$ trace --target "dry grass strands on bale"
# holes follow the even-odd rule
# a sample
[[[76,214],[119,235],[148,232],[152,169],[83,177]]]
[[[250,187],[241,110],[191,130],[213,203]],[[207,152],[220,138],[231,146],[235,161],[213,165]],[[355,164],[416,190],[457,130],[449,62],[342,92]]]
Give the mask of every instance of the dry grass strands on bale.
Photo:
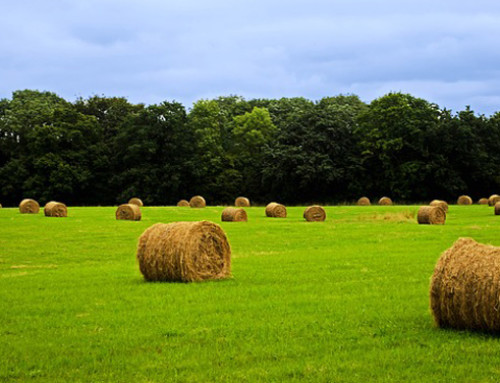
[[[267,217],[280,218],[286,218],[287,216],[287,211],[285,206],[281,204],[273,202],[272,202],[267,205],[265,210],[266,214]]]
[[[380,199],[378,203],[379,205],[383,205],[388,206],[386,205],[391,205],[393,204],[392,200],[388,197],[384,197],[380,198]]]
[[[177,203],[177,207],[189,207],[190,205],[188,201],[183,199],[181,200]]]
[[[23,199],[20,204],[19,207],[20,213],[25,214],[38,214],[40,209],[38,202],[32,199]]]
[[[238,208],[228,207],[229,208],[225,208],[222,212],[221,219],[222,221],[233,222],[245,222],[248,220],[246,211],[242,208]]]
[[[430,305],[435,322],[439,327],[460,329],[479,330],[494,332],[500,332],[500,312],[498,308],[500,291],[500,247],[491,246],[478,243],[469,238],[460,238],[447,250],[442,254],[435,267],[430,286]]]
[[[141,212],[140,207],[134,204],[123,204],[119,206],[118,207],[115,214],[117,220],[127,220],[140,221],[142,216]]]
[[[360,197],[362,198],[358,199],[357,204],[359,206],[367,206],[371,205],[371,202],[369,198],[365,197]]]
[[[447,202],[442,200],[433,200],[430,204],[430,206],[438,206],[442,208],[447,214],[449,207]]]
[[[250,201],[248,198],[244,197],[237,197],[235,201],[235,206],[238,207],[250,207]]]
[[[191,208],[202,208],[206,207],[206,203],[205,199],[201,196],[195,196],[190,199],[189,204]]]
[[[497,202],[494,207],[494,211],[495,215],[500,215],[500,202]]]
[[[488,200],[488,205],[491,206],[495,206],[497,202],[500,202],[500,196],[496,194],[494,194],[490,196]]]
[[[231,256],[230,246],[224,232],[220,226],[214,223],[206,221],[199,222],[178,222],[167,224],[158,223],[150,227],[140,236],[137,253],[140,270],[146,280],[153,281],[187,282],[226,278],[230,276]]]
[[[133,197],[135,198],[131,198],[128,202],[128,204],[132,204],[136,205],[140,207],[143,207],[143,203],[141,199],[137,198]]]
[[[489,203],[489,202],[488,198],[481,198],[480,200],[479,198],[478,204],[483,205],[488,205]]]
[[[306,220],[311,222],[314,221],[325,221],[326,217],[326,212],[323,207],[315,205],[306,208],[303,214],[303,216]]]
[[[419,224],[432,224],[430,225],[439,224],[445,224],[446,216],[446,212],[439,206],[423,206],[419,208],[417,215],[417,220]]]
[[[466,195],[461,195],[457,200],[457,204],[460,205],[472,205],[473,203],[473,202],[472,198]]]
[[[46,204],[44,208],[44,212],[45,216],[50,217],[67,217],[67,208],[65,204],[59,202],[53,201],[51,201]]]

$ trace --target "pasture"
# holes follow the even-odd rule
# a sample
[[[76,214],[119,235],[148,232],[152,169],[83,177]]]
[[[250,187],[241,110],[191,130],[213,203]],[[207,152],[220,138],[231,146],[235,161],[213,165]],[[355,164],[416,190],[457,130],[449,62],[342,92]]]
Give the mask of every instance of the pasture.
[[[263,207],[246,208],[249,222],[220,222],[222,207],[195,209],[183,207],[142,207],[142,221],[117,221],[114,216],[116,207],[68,207],[68,218],[49,218],[42,215],[20,215],[18,209],[0,209],[0,381],[65,382],[379,382],[497,382],[500,377],[500,338],[482,333],[438,329],[434,326],[429,308],[429,281],[438,257],[460,237],[471,237],[480,242],[500,246],[500,216],[493,216],[492,207],[451,205],[445,225],[417,225],[415,216],[418,206],[328,206],[326,222],[305,222],[302,216],[305,207],[288,207],[288,219],[266,218]],[[138,236],[148,227],[157,222],[209,220],[221,224],[232,247],[232,279],[198,283],[148,283],[142,279],[135,257]]]

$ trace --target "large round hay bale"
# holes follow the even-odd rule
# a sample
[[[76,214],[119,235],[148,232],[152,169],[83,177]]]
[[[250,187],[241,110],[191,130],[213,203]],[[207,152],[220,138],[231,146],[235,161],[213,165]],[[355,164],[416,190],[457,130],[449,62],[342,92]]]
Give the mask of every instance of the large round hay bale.
[[[497,202],[494,207],[494,211],[495,215],[500,215],[500,202]]]
[[[285,206],[281,204],[274,202],[272,202],[267,205],[265,210],[266,214],[267,217],[280,218],[286,218],[287,216],[287,211]]]
[[[44,208],[44,212],[45,216],[50,217],[67,217],[67,208],[65,204],[59,202],[53,201],[51,201],[46,204]]]
[[[141,199],[137,198],[133,197],[135,198],[131,198],[128,202],[128,204],[132,204],[136,205],[140,207],[143,207],[143,203]]]
[[[314,206],[310,206],[306,208],[303,214],[303,216],[306,220],[311,222],[314,221],[325,221],[326,217],[326,212],[323,207],[315,205]]]
[[[206,203],[205,199],[201,196],[195,196],[190,199],[189,204],[191,208],[202,208],[206,207]]]
[[[167,224],[158,223],[150,227],[140,236],[137,253],[140,270],[146,280],[154,281],[189,282],[230,277],[231,255],[230,246],[224,232],[220,226],[214,223],[206,221],[200,222],[178,222]]]
[[[483,205],[488,205],[489,202],[488,198],[481,198],[480,200],[479,198],[478,204]]]
[[[488,200],[488,205],[491,206],[496,206],[494,205],[498,202],[500,202],[500,195],[494,194],[490,196]]]
[[[142,216],[141,212],[140,207],[134,204],[123,204],[119,206],[118,207],[115,214],[117,220],[127,220],[140,221]]]
[[[180,200],[177,204],[177,207],[188,207],[190,206],[189,201],[188,201],[184,199]]]
[[[473,203],[473,202],[472,198],[466,195],[461,195],[457,200],[457,204],[460,205],[472,205]]]
[[[222,211],[221,219],[222,221],[233,222],[237,222],[246,221],[248,220],[246,211],[242,208],[238,208],[228,207]]]
[[[500,312],[499,308],[500,285],[500,247],[491,246],[478,243],[470,238],[460,238],[447,250],[442,254],[435,267],[430,286],[430,305],[435,322],[440,327],[448,327],[460,329],[483,330],[496,332],[500,331]]]
[[[2,205],[0,203],[0,208],[2,208]]]
[[[392,200],[388,197],[382,197],[378,202],[379,205],[383,205],[388,206],[386,205],[391,205],[393,204]]]
[[[419,224],[432,224],[430,225],[439,224],[445,224],[446,217],[446,213],[442,207],[438,206],[423,206],[419,208],[417,216],[417,220]]]
[[[19,207],[20,213],[25,214],[38,214],[40,209],[38,202],[32,199],[23,199],[20,204]]]
[[[367,206],[371,205],[371,202],[369,198],[367,197],[362,197],[358,199],[357,204],[359,206]]]
[[[250,201],[248,198],[239,196],[241,197],[236,198],[235,202],[235,206],[238,207],[250,207]]]
[[[447,214],[449,207],[447,202],[442,200],[433,200],[430,204],[430,206],[438,206],[442,208]]]

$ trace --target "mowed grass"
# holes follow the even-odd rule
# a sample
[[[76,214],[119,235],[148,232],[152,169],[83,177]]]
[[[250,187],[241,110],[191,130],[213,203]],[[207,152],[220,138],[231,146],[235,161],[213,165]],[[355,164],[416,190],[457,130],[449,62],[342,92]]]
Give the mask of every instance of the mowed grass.
[[[418,206],[327,207],[327,222],[307,223],[302,218],[303,207],[288,208],[288,219],[265,218],[263,207],[248,208],[248,223],[221,223],[232,246],[232,278],[224,281],[188,284],[144,282],[135,259],[137,239],[146,228],[158,222],[209,220],[220,223],[221,206],[198,209],[170,207],[144,207],[141,222],[115,221],[113,207],[68,208],[69,218],[47,218],[42,215],[20,215],[17,209],[0,209],[0,381],[69,382],[289,382],[298,381],[331,382],[497,382],[500,378],[500,339],[487,334],[439,329],[434,326],[429,309],[429,280],[438,256],[459,237],[468,236],[480,242],[500,245],[500,220],[488,206],[451,206],[445,226],[419,226],[414,219]]]

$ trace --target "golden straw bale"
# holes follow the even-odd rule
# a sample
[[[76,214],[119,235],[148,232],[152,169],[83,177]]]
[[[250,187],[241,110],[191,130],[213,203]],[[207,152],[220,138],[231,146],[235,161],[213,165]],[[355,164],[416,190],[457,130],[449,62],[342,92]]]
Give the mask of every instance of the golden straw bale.
[[[473,202],[472,198],[466,195],[461,195],[457,200],[457,204],[460,205],[472,205],[473,203]]]
[[[67,206],[63,203],[58,202],[54,201],[51,201],[46,204],[44,208],[44,212],[45,216],[50,217],[67,217]]]
[[[500,247],[496,247],[478,243],[470,238],[460,238],[447,250],[442,254],[435,267],[430,286],[430,305],[435,322],[439,327],[500,332],[500,313],[499,309],[500,283]]]
[[[153,281],[187,282],[226,278],[230,276],[231,258],[231,249],[225,234],[221,227],[214,223],[206,221],[199,222],[178,222],[167,224],[158,223],[146,229],[139,239],[137,254],[140,270],[146,280]]]
[[[500,215],[500,202],[497,202],[494,207],[494,211],[495,215]]]
[[[481,198],[480,200],[479,198],[478,204],[483,205],[488,205],[489,202],[488,198]]]
[[[267,217],[282,218],[286,218],[287,216],[287,211],[285,206],[281,204],[274,202],[272,202],[267,205],[265,210],[266,214]]]
[[[384,197],[380,198],[380,199],[378,203],[380,205],[391,205],[393,204],[392,200],[388,197]]]
[[[242,208],[238,208],[228,207],[222,211],[221,219],[222,221],[235,222],[247,221],[247,215],[246,211]]]
[[[117,220],[127,220],[140,221],[142,216],[141,212],[140,207],[134,204],[123,204],[119,206],[118,207],[115,214]]]
[[[141,199],[137,198],[133,197],[135,198],[131,198],[128,202],[128,204],[134,204],[140,207],[143,207],[143,203]]]
[[[371,205],[371,202],[369,198],[365,197],[362,197],[357,201],[357,205],[362,206],[367,206]]]
[[[0,203],[0,208],[2,208],[2,205]]]
[[[19,207],[20,213],[25,214],[38,214],[40,209],[38,202],[32,199],[23,199],[20,204]]]
[[[206,203],[205,199],[201,196],[195,196],[190,199],[189,204],[191,208],[202,208],[206,207]]]
[[[303,214],[303,217],[308,221],[325,221],[326,217],[326,212],[323,207],[315,205],[306,208]]]
[[[178,207],[189,207],[190,205],[188,201],[184,199],[180,200],[177,204]]]
[[[433,200],[430,204],[430,206],[437,206],[442,207],[446,214],[448,211],[449,207],[447,202],[442,200]]]
[[[235,206],[238,207],[250,207],[250,201],[248,198],[244,197],[237,197],[235,201]]]
[[[488,202],[489,206],[496,206],[494,205],[498,202],[500,202],[500,195],[494,194],[489,197]]]
[[[446,213],[442,207],[438,206],[423,206],[419,208],[417,215],[417,220],[419,224],[432,224],[430,225],[439,224],[445,224],[446,217]]]

